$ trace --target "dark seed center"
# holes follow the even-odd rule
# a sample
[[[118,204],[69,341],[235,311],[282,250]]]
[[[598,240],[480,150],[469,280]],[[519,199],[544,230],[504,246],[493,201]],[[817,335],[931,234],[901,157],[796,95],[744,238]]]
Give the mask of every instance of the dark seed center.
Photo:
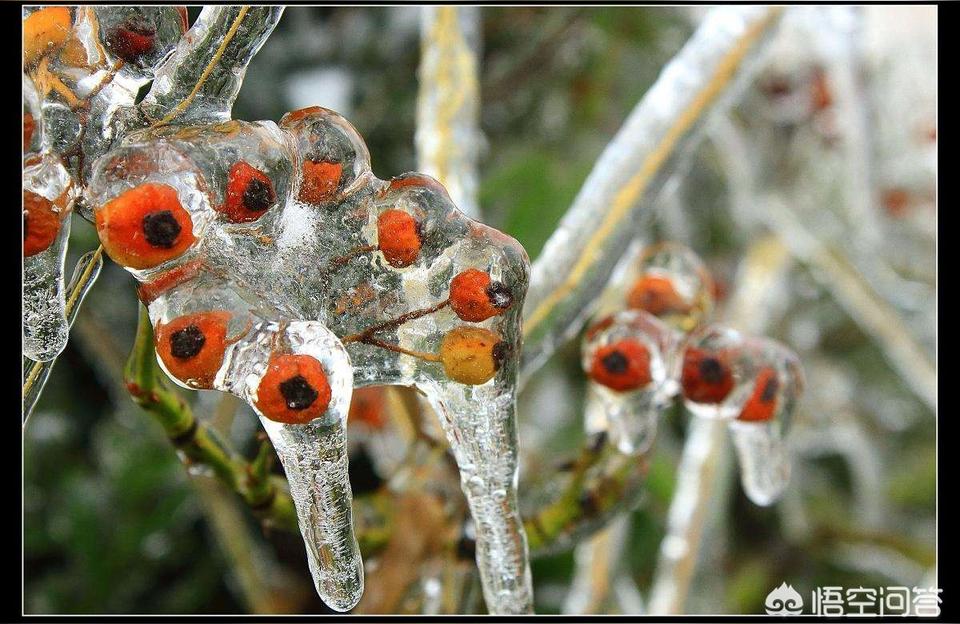
[[[269,183],[263,181],[258,179],[252,179],[243,194],[242,201],[244,206],[249,210],[253,212],[260,212],[264,211],[270,207],[274,200],[274,195],[273,190]]]
[[[773,400],[779,388],[779,380],[775,377],[770,377],[767,382],[760,397],[760,402],[767,403]]]
[[[206,341],[205,337],[201,330],[195,325],[190,325],[171,334],[171,354],[178,359],[188,359],[194,357],[200,352]]]
[[[621,374],[627,371],[629,364],[629,360],[624,354],[619,351],[614,351],[601,358],[601,364],[608,373],[616,375]]]
[[[143,217],[142,226],[147,241],[151,246],[168,249],[173,247],[182,229],[170,210],[162,210],[147,214]]]
[[[318,396],[317,392],[307,381],[303,376],[298,375],[280,383],[279,388],[288,408],[294,410],[302,410],[307,408],[314,403]]]
[[[706,383],[715,384],[722,382],[724,379],[725,371],[723,365],[718,359],[711,357],[707,357],[700,362],[699,367],[699,372],[701,377]]]
[[[491,305],[499,309],[506,309],[511,306],[513,299],[513,295],[509,288],[500,282],[491,282],[486,289],[486,293]]]
[[[510,352],[510,344],[505,341],[500,341],[494,345],[492,349],[492,356],[496,370],[499,370]]]

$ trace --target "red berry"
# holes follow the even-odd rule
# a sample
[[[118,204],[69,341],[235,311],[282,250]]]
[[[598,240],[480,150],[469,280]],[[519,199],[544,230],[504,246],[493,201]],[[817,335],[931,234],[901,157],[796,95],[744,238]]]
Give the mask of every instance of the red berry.
[[[341,163],[321,162],[314,162],[306,159],[303,164],[303,173],[299,195],[299,200],[312,204],[320,204],[331,200],[336,194],[339,188],[343,168]]]
[[[112,200],[96,211],[96,226],[103,246],[112,259],[122,266],[137,269],[151,268],[183,254],[195,241],[190,214],[182,207],[175,188],[162,184],[146,183],[127,191]]]
[[[353,393],[348,416],[348,422],[362,422],[372,429],[377,430],[383,429],[386,424],[386,402],[385,389],[379,386],[356,389]]]
[[[650,367],[650,353],[642,343],[634,339],[626,338],[597,349],[593,356],[589,373],[590,377],[595,381],[614,390],[623,392],[640,389],[651,383],[652,379]]]
[[[237,223],[253,221],[263,215],[276,201],[276,194],[271,180],[265,173],[243,161],[239,161],[231,167],[228,176],[226,198],[223,204],[217,209],[231,221]]]
[[[723,401],[733,389],[735,383],[734,378],[724,354],[707,352],[703,350],[691,347],[686,349],[683,359],[681,381],[684,396],[688,399],[697,403],[717,404]]]
[[[460,319],[471,322],[480,322],[500,314],[511,306],[513,301],[513,296],[510,290],[500,282],[492,281],[488,273],[475,269],[469,269],[454,277],[451,282],[449,299],[451,306]]]
[[[331,390],[325,373],[319,361],[308,355],[288,354],[271,357],[267,370],[258,387],[256,405],[266,418],[279,422],[293,424],[305,424],[320,416],[326,411],[331,399]]]
[[[157,352],[170,374],[182,381],[198,388],[209,388],[222,364],[227,344],[227,335],[228,325],[231,315],[223,311],[208,311],[182,316],[158,327],[155,339]]]
[[[421,246],[421,238],[417,221],[409,214],[401,210],[389,209],[380,214],[378,218],[378,245],[385,258],[390,265],[400,268],[408,266],[416,260],[419,254]]]
[[[23,113],[23,150],[25,151],[29,150],[32,143],[32,138],[35,128],[35,123],[33,115],[30,113]]]
[[[106,38],[106,45],[111,53],[129,63],[136,63],[141,57],[154,49],[156,30],[145,24],[128,24],[116,28],[109,33]]]
[[[769,367],[763,369],[758,373],[753,392],[737,418],[742,421],[769,421],[775,413],[777,405],[777,399],[780,383],[775,370]]]
[[[60,229],[61,221],[61,213],[54,208],[54,203],[44,197],[24,189],[23,194],[23,257],[30,257],[48,249],[55,240]]]

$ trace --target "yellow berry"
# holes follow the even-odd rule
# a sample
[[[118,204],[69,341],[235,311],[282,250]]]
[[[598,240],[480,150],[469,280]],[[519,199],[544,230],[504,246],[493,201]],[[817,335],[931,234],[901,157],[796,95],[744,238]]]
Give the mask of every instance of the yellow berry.
[[[484,384],[494,377],[508,353],[509,345],[496,334],[487,329],[471,327],[458,327],[447,333],[442,342],[440,349],[441,362],[448,377],[452,380],[462,384],[475,385]]]

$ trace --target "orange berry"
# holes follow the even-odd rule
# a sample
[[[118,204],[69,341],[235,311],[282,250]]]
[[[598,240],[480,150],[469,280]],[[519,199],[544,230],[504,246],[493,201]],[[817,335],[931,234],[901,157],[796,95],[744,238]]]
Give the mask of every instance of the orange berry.
[[[508,354],[509,345],[496,334],[486,329],[473,327],[458,327],[447,333],[442,342],[440,349],[441,362],[448,377],[459,384],[477,385],[484,384],[494,377]]]
[[[227,330],[231,314],[221,311],[208,311],[182,316],[158,327],[155,339],[157,352],[169,372],[178,379],[194,387],[209,388],[222,364],[227,344]]]
[[[61,48],[66,42],[71,34],[72,20],[70,8],[62,6],[44,7],[30,14],[23,21],[23,57],[25,65],[31,65],[43,57]]]
[[[339,187],[343,168],[341,163],[321,162],[316,162],[306,159],[303,164],[303,173],[299,195],[299,200],[312,204],[320,204],[330,200],[335,196]]]
[[[127,191],[110,201],[96,212],[96,223],[99,236],[106,252],[120,265],[136,269],[151,268],[183,254],[195,242],[190,214],[182,207],[175,189],[163,184],[145,183]]]
[[[320,416],[326,411],[331,399],[331,390],[325,373],[319,361],[308,355],[296,354],[272,355],[267,370],[258,387],[256,405],[266,418],[279,422],[293,424],[305,424]]]
[[[265,173],[243,161],[239,161],[231,167],[228,177],[226,198],[222,206],[216,209],[228,217],[230,221],[237,223],[253,221],[263,215],[276,201],[276,194],[271,180]]]
[[[362,422],[372,429],[377,430],[383,429],[386,424],[385,412],[386,406],[385,392],[383,387],[369,387],[356,389],[353,393],[347,421],[354,422]]]
[[[646,275],[636,281],[628,296],[627,302],[628,308],[644,310],[655,316],[660,316],[677,313],[684,314],[689,312],[692,307],[676,290],[671,279],[654,275]]]
[[[401,268],[408,266],[416,260],[419,254],[421,246],[421,236],[418,222],[409,214],[401,210],[389,209],[380,214],[378,218],[378,236],[379,248],[390,265]]]
[[[35,128],[35,123],[33,115],[30,113],[23,113],[23,150],[25,151],[29,150],[32,143],[32,138]]]
[[[127,62],[135,63],[144,55],[149,53],[154,49],[156,30],[146,23],[130,23],[123,26],[118,27],[107,34],[105,42],[111,53]]]
[[[510,290],[500,282],[492,281],[488,273],[475,269],[469,269],[454,277],[451,282],[449,299],[452,308],[460,319],[471,322],[480,322],[500,314],[511,306],[513,301],[513,296]]]
[[[597,349],[593,356],[589,375],[595,381],[616,391],[629,391],[642,388],[651,383],[652,378],[650,367],[650,354],[646,347],[638,340],[627,338]]]
[[[753,392],[737,418],[742,421],[768,421],[773,417],[777,406],[777,396],[780,384],[777,374],[772,368],[764,368],[758,373]]]
[[[55,210],[53,202],[44,197],[24,189],[23,194],[23,257],[30,257],[48,249],[55,240],[60,229],[61,221],[61,214]]]
[[[734,377],[723,355],[710,353],[694,348],[688,348],[684,353],[682,368],[681,381],[684,396],[688,399],[697,403],[717,404],[721,402],[727,397],[734,387]]]

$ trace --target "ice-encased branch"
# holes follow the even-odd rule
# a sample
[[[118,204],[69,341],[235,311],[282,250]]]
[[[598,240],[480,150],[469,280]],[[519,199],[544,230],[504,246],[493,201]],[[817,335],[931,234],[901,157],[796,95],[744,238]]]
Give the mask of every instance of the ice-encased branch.
[[[418,170],[437,178],[447,189],[456,206],[472,219],[479,217],[477,165],[480,139],[479,118],[479,89],[477,52],[479,31],[479,8],[464,6],[421,6],[421,59],[418,72],[419,82],[415,136]]]
[[[178,455],[185,464],[198,464],[209,468],[224,485],[239,494],[255,515],[268,525],[295,531],[297,527],[297,518],[293,502],[282,477],[269,474],[273,454],[268,445],[262,447],[253,462],[247,462],[233,453],[207,423],[199,421],[183,398],[172,388],[158,365],[154,347],[153,330],[145,309],[141,306],[135,343],[124,370],[124,380],[132,398],[159,423],[170,440],[179,451]]]
[[[716,481],[718,463],[727,445],[726,422],[719,419],[691,418],[677,473],[677,482],[667,517],[667,532],[661,543],[651,594],[649,609],[651,614],[680,614],[693,576],[709,505]],[[727,312],[727,317],[748,333],[760,335],[770,319],[771,299],[790,264],[790,257],[782,243],[774,237],[765,237],[751,246],[743,263],[737,292]]]
[[[102,246],[97,249],[82,256],[76,265],[73,276],[66,289],[67,293],[64,308],[67,329],[72,327],[80,308],[81,303],[98,278],[103,265]],[[34,361],[24,357],[24,365],[22,392],[22,426],[25,427],[56,360],[55,358],[45,361]]]
[[[616,263],[638,231],[638,220],[648,212],[650,202],[662,187],[678,158],[694,145],[709,114],[719,108],[746,79],[757,52],[783,10],[777,7],[741,6],[714,9],[674,59],[667,66],[604,151],[568,211],[533,266],[531,286],[524,312],[525,345],[521,373],[521,381],[543,363],[560,342],[576,332],[589,314],[592,302],[607,282]]]
[[[172,123],[224,122],[230,119],[232,107],[240,88],[248,65],[277,24],[283,12],[283,7],[269,6],[211,6],[203,9],[197,21],[183,37],[168,60],[159,67],[152,87],[141,105],[141,110],[154,126]]]

